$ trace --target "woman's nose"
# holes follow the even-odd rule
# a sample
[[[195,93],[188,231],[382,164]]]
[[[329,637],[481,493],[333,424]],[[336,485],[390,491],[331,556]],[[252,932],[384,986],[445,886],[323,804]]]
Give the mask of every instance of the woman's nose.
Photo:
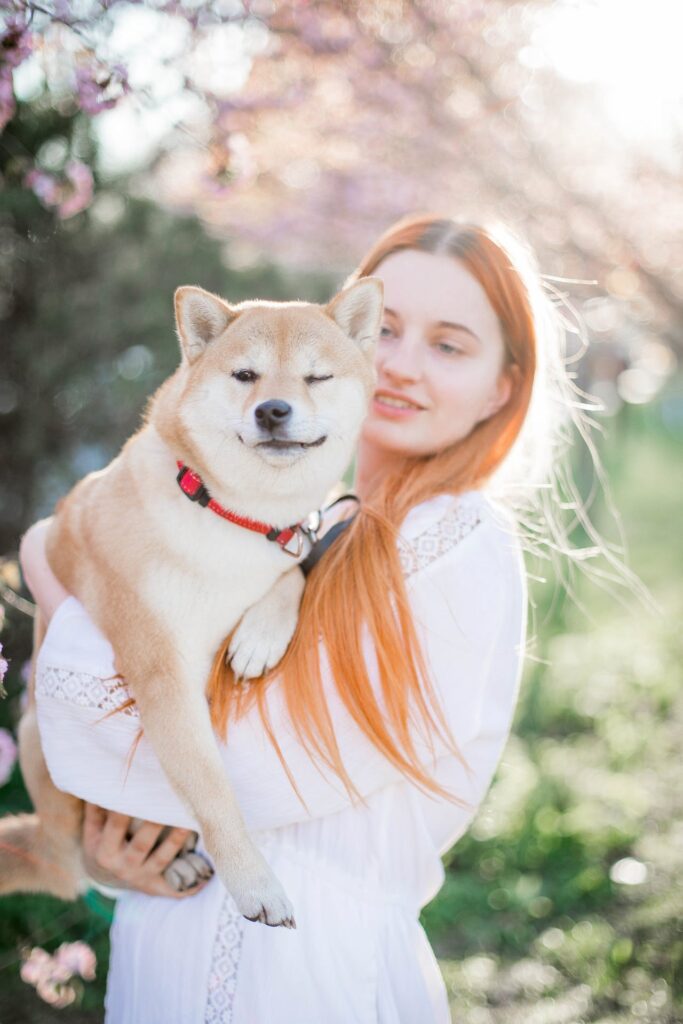
[[[398,381],[415,381],[419,379],[422,373],[422,356],[420,343],[405,336],[394,341],[388,350],[383,353],[379,363],[381,370],[389,376]]]

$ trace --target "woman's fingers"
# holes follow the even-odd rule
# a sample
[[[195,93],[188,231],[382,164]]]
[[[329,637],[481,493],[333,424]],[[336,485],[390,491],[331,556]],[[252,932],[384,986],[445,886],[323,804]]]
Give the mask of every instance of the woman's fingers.
[[[98,845],[104,825],[106,819],[107,813],[104,809],[93,804],[85,802],[84,817],[82,833],[83,833],[83,845],[90,853],[94,852]]]
[[[126,862],[132,866],[139,865],[146,861],[150,853],[157,842],[164,826],[151,822],[145,821],[139,827],[133,836],[127,842],[125,853]]]
[[[148,858],[146,864],[154,873],[160,873],[164,871],[175,858],[182,848],[189,835],[191,834],[189,830],[180,828],[173,828],[169,834],[162,842],[157,849],[152,852]]]
[[[129,838],[132,819],[128,816],[86,803],[83,826],[83,843],[87,867],[92,876],[106,883],[121,884],[145,893],[170,898],[180,898],[197,893],[205,886],[206,880],[202,879],[193,887],[182,892],[176,891],[166,880],[163,873],[183,847],[192,831],[182,828],[172,828],[158,845],[159,837],[165,826],[152,822],[142,822],[135,833]]]
[[[106,815],[98,848],[96,859],[101,866],[107,868],[114,868],[122,853],[122,848],[125,842],[131,818],[118,812],[108,811]]]

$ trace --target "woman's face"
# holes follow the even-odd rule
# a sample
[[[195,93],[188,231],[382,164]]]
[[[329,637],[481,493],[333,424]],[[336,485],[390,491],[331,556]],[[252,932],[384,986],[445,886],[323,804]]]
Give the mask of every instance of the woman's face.
[[[504,344],[498,319],[480,284],[460,261],[449,255],[436,255],[415,250],[404,250],[387,256],[371,274],[384,282],[385,312],[376,358],[378,381],[371,407],[363,426],[362,441],[392,454],[423,455],[434,453],[466,437],[478,422],[489,417],[507,401],[512,386],[509,377],[503,373]]]

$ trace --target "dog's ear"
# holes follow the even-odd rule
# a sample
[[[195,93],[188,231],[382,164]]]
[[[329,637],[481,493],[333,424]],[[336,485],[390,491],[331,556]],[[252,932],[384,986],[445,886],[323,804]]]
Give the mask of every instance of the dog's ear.
[[[184,286],[177,289],[174,296],[176,323],[182,351],[190,363],[194,362],[211,342],[221,335],[231,322],[240,314],[219,297],[198,287]]]
[[[377,339],[380,329],[383,310],[383,282],[377,278],[367,277],[359,280],[336,295],[326,307],[326,312],[348,336],[352,338],[364,352],[369,353]]]

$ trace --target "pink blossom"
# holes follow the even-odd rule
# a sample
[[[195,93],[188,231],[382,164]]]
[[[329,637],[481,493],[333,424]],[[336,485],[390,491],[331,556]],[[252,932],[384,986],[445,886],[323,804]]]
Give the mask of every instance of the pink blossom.
[[[51,977],[40,979],[36,987],[36,992],[44,1001],[58,1008],[63,1008],[73,1003],[76,998],[76,991],[74,987],[60,982]]]
[[[34,193],[44,206],[50,207],[58,204],[60,196],[60,188],[58,180],[52,175],[34,168],[25,175],[24,182]]]
[[[4,129],[5,125],[11,120],[14,115],[16,109],[16,105],[13,88],[13,78],[10,66],[0,67],[0,132]]]
[[[86,980],[92,980],[95,976],[96,959],[93,950],[84,942],[79,941],[72,943],[63,943],[52,956],[40,947],[34,947],[25,958],[20,970],[20,977],[27,983],[34,986],[38,995],[46,1002],[58,1008],[62,1008],[73,1003],[77,996],[81,982],[77,980],[77,975]]]
[[[31,34],[28,30],[25,14],[21,13],[9,19],[4,30],[0,35],[0,63],[5,67],[14,68],[20,65],[31,54],[33,47],[33,40]]]
[[[65,173],[71,188],[59,204],[57,212],[60,219],[67,219],[89,206],[92,201],[94,185],[92,172],[87,165],[79,161],[72,161],[67,165]]]
[[[121,64],[115,64],[108,68],[103,66],[88,66],[82,65],[76,68],[76,87],[78,103],[83,111],[91,115],[96,115],[105,110],[113,108],[126,93],[130,91],[126,68]]]
[[[10,732],[4,728],[0,728],[0,786],[4,785],[9,779],[11,775],[17,759],[17,746]]]
[[[89,206],[93,198],[94,184],[92,172],[88,166],[80,161],[71,161],[65,168],[65,177],[61,181],[55,176],[34,168],[25,175],[24,182],[36,195],[44,206],[56,209],[57,215],[62,219],[68,219]]]
[[[36,986],[41,979],[49,974],[52,962],[52,957],[43,949],[39,947],[34,947],[24,961],[20,969],[20,976],[22,980],[31,985]]]
[[[96,962],[96,957],[94,952],[88,944],[82,941],[78,941],[70,943],[63,943],[57,950],[54,956],[55,961],[70,971],[70,976],[78,974],[85,980],[91,980],[95,978]]]

